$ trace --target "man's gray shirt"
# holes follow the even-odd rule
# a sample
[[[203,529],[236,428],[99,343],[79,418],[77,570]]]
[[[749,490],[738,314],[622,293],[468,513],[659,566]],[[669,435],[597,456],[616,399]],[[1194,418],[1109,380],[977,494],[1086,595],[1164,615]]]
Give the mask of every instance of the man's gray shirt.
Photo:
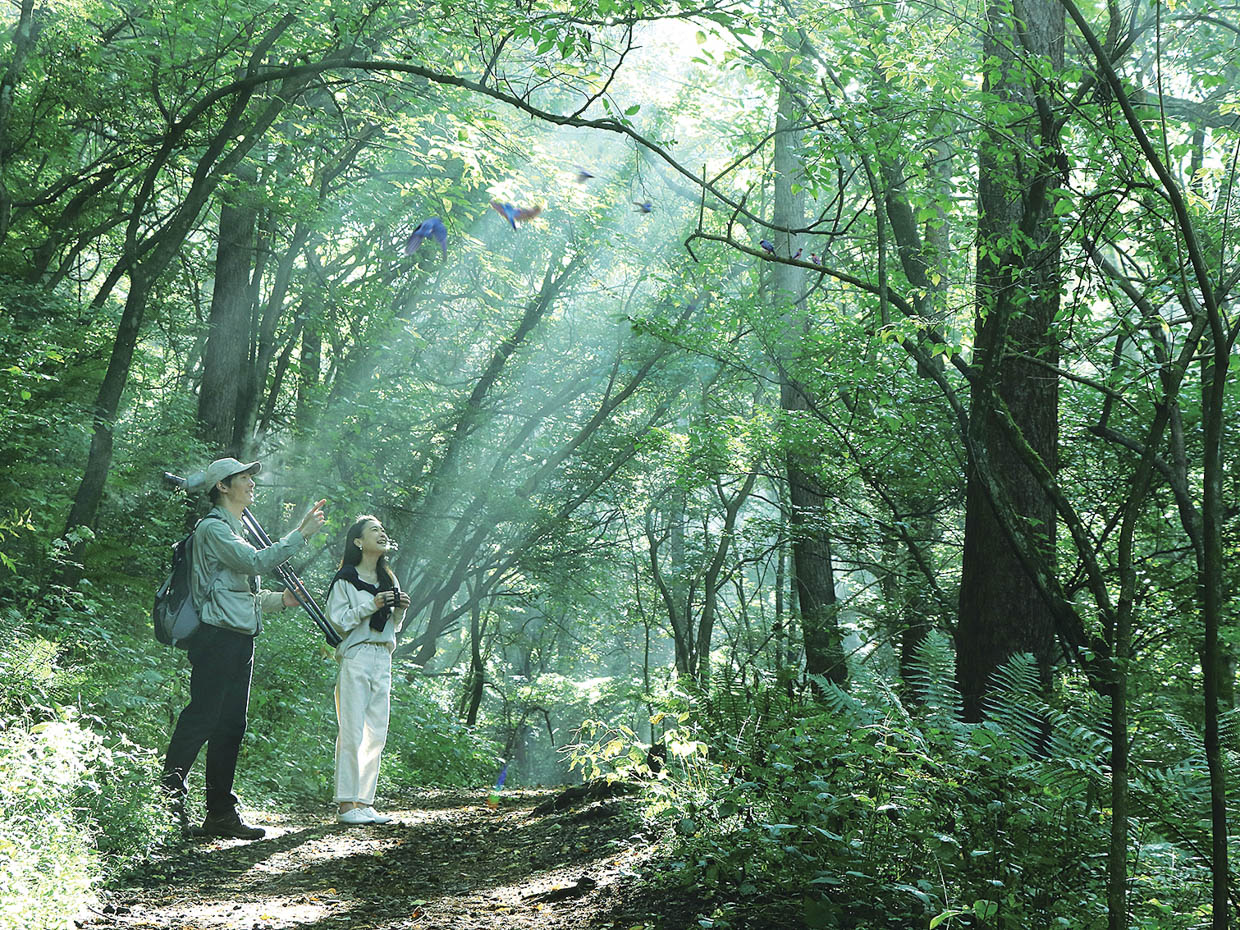
[[[266,549],[256,549],[245,540],[240,520],[222,506],[216,506],[198,525],[194,533],[191,585],[191,596],[202,621],[210,625],[256,636],[262,629],[261,616],[263,612],[283,608],[283,591],[262,591],[259,576],[272,570],[289,558],[305,544],[305,537],[296,529]]]

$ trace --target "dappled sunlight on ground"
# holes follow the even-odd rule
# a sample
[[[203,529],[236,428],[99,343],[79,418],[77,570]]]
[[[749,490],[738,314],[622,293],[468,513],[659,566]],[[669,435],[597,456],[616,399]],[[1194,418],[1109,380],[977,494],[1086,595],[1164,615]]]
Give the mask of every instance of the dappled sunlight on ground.
[[[554,791],[507,791],[494,809],[486,805],[487,792],[428,792],[378,805],[397,819],[392,825],[346,826],[335,824],[334,813],[274,815],[252,812],[246,816],[269,830],[262,841],[215,840],[187,842],[148,864],[105,893],[98,907],[77,923],[92,930],[114,927],[203,930],[320,930],[344,928],[435,930],[553,928],[580,930],[642,926],[617,908],[653,849],[633,834],[639,823],[631,802],[611,801],[536,817],[531,809]]]

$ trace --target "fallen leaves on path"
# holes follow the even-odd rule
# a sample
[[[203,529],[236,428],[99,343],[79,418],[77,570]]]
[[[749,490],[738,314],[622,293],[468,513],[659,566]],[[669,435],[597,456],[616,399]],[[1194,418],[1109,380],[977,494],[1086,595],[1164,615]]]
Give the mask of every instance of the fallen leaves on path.
[[[247,816],[268,828],[267,838],[252,842],[233,840],[192,841],[147,864],[104,893],[104,903],[77,921],[82,929],[182,930],[484,930],[607,930],[647,925],[621,905],[653,848],[632,839],[637,820],[632,808],[613,800],[602,813],[595,806],[537,816],[531,810],[554,793],[531,790],[508,792],[495,810],[486,805],[487,792],[429,791],[388,801],[386,809],[398,819],[393,825],[341,826],[327,812],[277,817],[247,812]]]

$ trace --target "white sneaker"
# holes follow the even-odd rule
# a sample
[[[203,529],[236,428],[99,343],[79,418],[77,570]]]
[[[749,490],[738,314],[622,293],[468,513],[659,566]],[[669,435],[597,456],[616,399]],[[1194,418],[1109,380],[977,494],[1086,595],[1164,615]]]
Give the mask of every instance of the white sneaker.
[[[389,824],[394,822],[395,818],[378,812],[372,807],[368,807],[361,809],[369,818],[369,822],[377,824]]]
[[[337,820],[339,824],[356,825],[368,824],[374,822],[369,814],[369,809],[365,808],[352,808],[338,814]]]

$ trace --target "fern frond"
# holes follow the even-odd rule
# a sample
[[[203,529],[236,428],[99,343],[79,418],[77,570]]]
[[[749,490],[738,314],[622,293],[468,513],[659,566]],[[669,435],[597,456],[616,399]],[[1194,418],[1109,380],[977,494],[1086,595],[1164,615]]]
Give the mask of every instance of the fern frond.
[[[858,724],[868,724],[873,722],[878,715],[855,696],[824,676],[817,674],[808,674],[807,679],[817,687],[820,702],[827,711],[851,720]]]
[[[982,704],[987,718],[1000,726],[1010,739],[1015,750],[1028,759],[1037,755],[1048,721],[1045,713],[1048,709],[1041,697],[1042,685],[1036,661],[1031,654],[1023,653],[1014,656],[996,670],[991,679],[992,691]]]
[[[954,731],[961,729],[963,716],[963,702],[955,680],[955,654],[953,646],[947,635],[937,630],[931,630],[918,647],[911,662],[908,677],[909,682],[923,702],[923,717],[926,723]]]
[[[1223,747],[1233,751],[1240,751],[1240,707],[1231,709],[1219,715],[1219,732],[1220,742]]]

